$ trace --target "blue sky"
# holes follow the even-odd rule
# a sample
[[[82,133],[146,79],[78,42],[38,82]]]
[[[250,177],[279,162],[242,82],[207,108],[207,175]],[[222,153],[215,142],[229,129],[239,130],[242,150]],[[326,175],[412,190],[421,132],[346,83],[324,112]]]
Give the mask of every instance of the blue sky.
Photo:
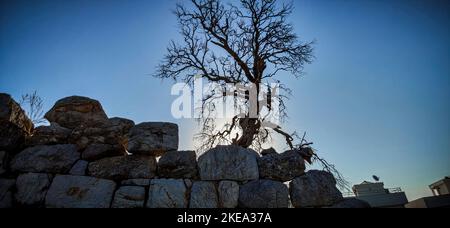
[[[285,76],[285,81],[293,90],[293,96],[288,105],[290,118],[286,124],[289,130],[306,131],[320,154],[335,164],[353,184],[368,180],[376,173],[388,187],[402,187],[407,193],[410,200],[430,194],[427,186],[450,173],[450,24],[450,1],[324,0],[296,0],[294,12],[290,19],[299,35],[305,40],[316,40],[316,61],[305,68],[306,76],[298,80]],[[192,149],[192,136],[195,132],[195,124],[190,121],[173,120],[170,113],[172,101],[176,98],[170,95],[171,81],[162,81],[149,76],[163,56],[169,40],[178,38],[176,20],[171,13],[176,1],[112,0],[35,1],[3,0],[0,5],[0,91],[9,93],[18,99],[21,94],[37,90],[44,100],[47,111],[58,98],[73,95],[89,96],[101,101],[108,115],[130,118],[136,122],[157,121],[168,121],[180,123],[181,149]]]

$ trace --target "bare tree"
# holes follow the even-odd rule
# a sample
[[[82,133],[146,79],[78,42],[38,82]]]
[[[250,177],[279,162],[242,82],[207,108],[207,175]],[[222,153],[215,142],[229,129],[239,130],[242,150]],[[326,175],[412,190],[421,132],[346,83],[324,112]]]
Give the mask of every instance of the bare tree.
[[[178,4],[175,11],[184,41],[180,44],[173,41],[167,49],[168,53],[158,68],[156,76],[160,78],[171,78],[191,84],[197,75],[225,87],[225,84],[251,84],[255,86],[257,92],[256,97],[271,97],[270,91],[265,91],[265,86],[272,82],[282,83],[278,73],[286,72],[295,77],[301,77],[304,65],[310,63],[313,59],[313,53],[312,42],[301,42],[295,33],[293,27],[287,20],[293,9],[292,3],[286,3],[273,0],[240,0],[238,6],[231,3],[226,4],[218,0],[191,0],[191,6]],[[233,90],[226,93],[213,93],[203,99],[201,123],[202,129],[199,138],[203,139],[205,147],[212,147],[220,143],[226,142],[245,147],[260,148],[262,144],[270,140],[272,133],[278,133],[284,136],[289,147],[293,149],[294,134],[285,133],[280,126],[268,123],[260,111],[264,108],[271,110],[271,100],[263,102],[258,99],[249,102],[248,91]],[[208,114],[215,108],[213,100],[218,99],[225,96],[247,98],[245,105],[256,107],[257,112],[257,118],[246,113],[237,115],[221,129],[217,129],[216,123],[213,117]],[[290,89],[280,83],[280,95],[270,99],[276,99],[280,106],[281,117],[287,117],[285,102],[290,93]]]
[[[317,155],[316,151],[310,146],[314,143],[306,142],[306,132],[301,139],[296,133],[286,133],[279,125],[268,122],[262,111],[263,107],[270,112],[273,108],[273,104],[277,101],[282,122],[287,116],[285,101],[291,96],[291,90],[281,82],[280,73],[285,72],[297,78],[303,75],[304,66],[314,60],[312,42],[302,42],[294,32],[293,26],[287,20],[293,9],[292,2],[287,3],[275,0],[240,0],[238,5],[224,3],[219,0],[191,0],[190,6],[178,4],[175,11],[180,27],[180,32],[183,38],[181,44],[172,41],[167,49],[168,53],[158,68],[156,77],[164,79],[169,78],[187,83],[192,85],[198,76],[217,84],[222,91],[213,90],[202,100],[200,121],[203,127],[197,138],[203,142],[199,149],[204,151],[219,144],[225,143],[254,148],[260,152],[263,144],[270,141],[274,132],[284,137],[289,148],[297,151],[311,164],[317,162],[324,170],[333,174],[336,178],[338,187],[343,190],[349,190],[349,184],[335,166]],[[216,107],[215,101],[229,96],[238,99],[243,99],[245,106],[256,107],[257,113],[256,118],[248,113],[242,113],[233,117],[221,127],[217,125],[217,120],[212,114]],[[230,92],[226,86],[228,84],[251,84],[256,87],[256,100],[251,100],[246,89],[234,88]],[[272,94],[273,90],[264,88],[271,82],[276,82],[280,93],[276,95]],[[259,100],[260,97],[267,98],[265,101]],[[294,144],[295,140],[299,140],[300,144]],[[243,110],[252,110],[247,107]]]
[[[37,91],[32,92],[34,93],[22,95],[20,102],[19,102],[21,106],[25,111],[27,115],[31,120],[35,126],[41,125],[46,123],[47,122],[45,118],[44,117],[43,105],[43,101],[41,97],[37,94]]]

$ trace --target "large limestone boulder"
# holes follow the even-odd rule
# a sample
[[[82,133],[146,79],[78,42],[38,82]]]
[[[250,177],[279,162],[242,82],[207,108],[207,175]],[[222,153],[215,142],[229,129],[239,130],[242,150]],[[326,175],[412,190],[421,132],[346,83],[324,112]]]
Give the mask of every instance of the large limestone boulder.
[[[116,185],[114,181],[101,179],[92,177],[78,176],[56,176],[54,179],[46,196],[45,205],[49,208],[109,208],[111,203]]]
[[[195,151],[170,151],[165,154],[159,159],[158,164],[158,174],[160,177],[178,179],[196,179],[198,171],[197,170],[197,166],[196,155]]]
[[[220,181],[218,187],[218,191],[217,189],[219,200],[219,206],[222,208],[235,208],[238,206],[239,194],[239,190],[240,188],[238,183],[233,181]]]
[[[286,182],[304,174],[305,168],[305,163],[303,158],[296,150],[291,150],[281,154],[275,153],[269,154],[258,159],[258,164],[260,176],[261,179],[270,179],[283,182]]]
[[[89,161],[93,161],[108,157],[123,156],[127,153],[122,149],[124,148],[119,145],[101,144],[91,144],[83,151],[82,155],[82,159]]]
[[[12,189],[14,188],[15,184],[16,181],[12,179],[0,179],[0,208],[11,208],[13,205],[13,196]]]
[[[68,142],[69,137],[72,131],[72,130],[60,126],[56,123],[51,123],[51,125],[49,126],[42,126],[38,127],[34,130],[33,135],[29,138],[27,140],[27,146],[46,145],[67,144]]]
[[[134,186],[123,186],[118,189],[115,193],[114,199],[112,204],[112,208],[142,208],[144,207],[145,199],[145,189],[144,187]]]
[[[336,187],[336,181],[332,174],[324,171],[313,170],[308,172],[304,175],[300,177],[295,178],[290,184],[290,193],[291,199],[293,206],[297,208],[314,207],[321,207],[330,206],[343,200],[342,194]]]
[[[112,118],[107,120],[86,125],[81,125],[74,129],[69,139],[69,142],[76,144],[81,151],[90,145],[95,144],[107,144],[112,145],[124,152],[126,149],[127,139],[126,135],[129,131],[134,125],[134,122],[130,120],[122,118]]]
[[[199,173],[201,179],[206,181],[227,180],[242,181],[259,179],[258,165],[257,160],[258,156],[257,153],[252,150],[243,148],[238,146],[217,146],[199,157],[198,161]]]
[[[24,144],[26,137],[32,133],[34,127],[32,122],[26,115],[18,103],[14,101],[10,95],[2,93],[0,93],[0,150],[9,151],[13,151],[19,148]]]
[[[354,198],[347,198],[349,199],[345,199],[337,203],[330,207],[328,208],[359,208],[357,209],[371,208],[370,204],[365,201]]]
[[[44,202],[47,191],[51,183],[52,176],[48,174],[30,173],[26,174],[19,175],[16,181],[16,185],[17,191],[15,195],[15,199],[19,204],[29,206],[39,206]]]
[[[187,208],[188,202],[188,193],[187,189],[183,180],[167,179],[156,179],[151,181],[149,189],[149,196],[147,204],[147,208]]]
[[[216,188],[214,182],[198,181],[193,183],[191,191],[190,204],[190,208],[198,208],[202,209],[213,208],[218,208],[219,206],[219,201]]]
[[[81,125],[87,125],[99,122],[107,121],[108,119],[99,101],[91,99],[86,97],[76,96],[64,98],[56,102],[52,109],[45,114],[45,118],[50,122],[58,123],[60,126],[71,129],[75,129]]]
[[[77,150],[75,145],[66,144],[66,145],[38,146],[28,148],[16,155],[11,162],[11,167],[12,171],[22,172],[45,173],[65,174],[69,171],[77,160],[79,160],[80,156],[79,152]]]
[[[91,176],[105,179],[109,179],[118,181],[130,179],[150,179],[155,177],[156,169],[156,159],[152,156],[134,155],[132,156],[122,156],[102,159],[94,162],[90,163],[88,167],[88,174]]]
[[[243,208],[260,208],[258,209],[267,208],[288,208],[289,204],[289,191],[287,186],[283,183],[271,180],[256,180],[240,186],[239,201],[239,206]]]
[[[141,123],[141,124],[134,126],[130,131],[128,135],[128,145],[127,149],[129,153],[136,154],[140,154],[156,156],[160,156],[169,151],[174,151],[178,150],[178,145],[179,141],[178,134],[178,125],[171,123]]]

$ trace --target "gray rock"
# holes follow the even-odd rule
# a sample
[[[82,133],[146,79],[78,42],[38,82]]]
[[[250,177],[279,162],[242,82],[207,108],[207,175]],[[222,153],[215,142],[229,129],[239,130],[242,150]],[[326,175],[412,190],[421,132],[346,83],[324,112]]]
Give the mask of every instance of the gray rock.
[[[80,150],[86,149],[89,145],[96,144],[108,144],[113,146],[123,152],[126,150],[125,145],[127,144],[127,140],[126,135],[130,129],[135,125],[133,121],[121,118],[113,118],[111,119],[86,126],[85,125],[81,125],[74,129],[69,139],[69,142],[76,144]]]
[[[145,199],[145,189],[144,187],[132,186],[124,186],[122,187],[121,187],[116,191],[112,205],[112,208],[142,208],[144,207]]]
[[[27,173],[29,174],[23,174],[19,176],[16,181],[16,185],[17,191],[15,195],[16,201],[20,204],[28,206],[36,206],[40,205],[44,202],[47,191],[51,183],[52,176],[48,174]]]
[[[270,149],[266,149],[262,150],[261,155],[264,156],[275,154],[278,154],[276,150],[273,148],[268,148]]]
[[[336,187],[336,183],[335,179],[332,174],[324,171],[313,170],[308,172],[303,176],[295,178],[290,184],[290,193],[291,199],[293,206],[297,208],[314,207],[319,207],[330,206],[341,201],[343,198],[341,193]]]
[[[42,126],[38,127],[34,130],[33,134],[27,141],[27,145],[29,146],[46,145],[67,144],[68,142],[69,137],[72,131],[71,129],[61,127],[56,123],[51,123],[51,125],[49,126]]]
[[[17,102],[15,102],[9,94],[0,93],[0,150],[9,151],[14,151],[20,148],[24,143],[26,137],[30,135],[33,130],[34,126],[31,120],[28,118],[23,110]]]
[[[15,183],[16,181],[12,179],[0,179],[0,208],[11,208],[13,205],[13,196],[12,189],[15,185]]]
[[[93,161],[108,157],[122,156],[126,154],[122,146],[117,145],[101,144],[91,144],[86,148],[82,154],[82,159],[89,161]]]
[[[151,179],[131,179],[127,180],[123,180],[121,183],[122,186],[139,186],[146,187],[150,185]]]
[[[4,174],[6,172],[7,166],[6,162],[6,157],[7,155],[5,151],[0,151],[0,175]]]
[[[179,141],[178,134],[178,125],[171,123],[141,123],[141,124],[134,126],[130,131],[128,135],[128,144],[127,151],[133,154],[142,154],[156,156],[160,156],[169,151],[174,151],[178,150],[178,145]]]
[[[239,201],[239,206],[243,208],[260,208],[258,209],[267,208],[288,208],[289,204],[289,191],[287,186],[283,183],[271,180],[256,180],[240,186]]]
[[[45,203],[47,208],[109,208],[111,203],[116,185],[113,181],[100,179],[92,177],[76,176],[56,176],[47,194]]]
[[[129,119],[117,117],[116,117],[108,119],[108,122],[110,130],[115,132],[119,132],[120,134],[125,136],[130,130],[131,128],[135,126],[135,122]]]
[[[197,170],[197,166],[196,155],[195,151],[170,151],[165,154],[159,159],[158,164],[158,173],[160,177],[178,179],[196,179],[198,171]]]
[[[64,174],[68,172],[76,161],[79,160],[80,156],[79,152],[77,150],[75,145],[65,144],[67,145],[39,146],[28,148],[16,155],[11,162],[11,170],[21,172],[46,173],[53,173]]]
[[[331,208],[356,208],[360,209],[367,208],[371,208],[370,204],[364,201],[354,198],[347,198],[349,199],[345,199],[337,203],[330,207]]]
[[[258,166],[261,179],[269,179],[284,182],[290,181],[296,177],[303,175],[305,170],[305,163],[303,158],[297,151],[291,150],[293,151],[288,151],[281,154],[271,154],[258,158]]]
[[[156,179],[152,180],[149,188],[149,198],[147,204],[147,208],[187,208],[188,202],[187,194],[187,190],[183,180],[165,179]]]
[[[108,120],[107,116],[102,107],[100,103],[96,100],[85,97],[75,96],[71,96],[57,101],[51,110],[45,114],[45,118],[50,122],[58,123],[60,126],[71,129],[75,129],[81,125],[89,125]]]
[[[69,172],[70,175],[81,176],[87,175],[86,174],[87,168],[89,163],[88,162],[83,160],[79,160],[79,161],[75,163],[75,164],[71,169]]]
[[[221,181],[219,184],[218,189],[219,203],[220,207],[225,208],[235,208],[238,206],[239,194],[239,185],[237,182],[231,181]]]
[[[254,180],[259,178],[257,159],[258,155],[252,150],[236,146],[218,146],[215,148],[210,150],[198,158],[198,163],[200,178],[207,181],[226,180],[243,181],[250,180]]]
[[[105,179],[109,179],[119,181],[130,179],[151,179],[155,177],[156,169],[156,159],[151,156],[134,155],[130,156],[124,156],[108,158],[103,159],[90,163],[88,167],[88,172],[89,176],[92,176]]]
[[[191,191],[190,206],[190,208],[218,208],[219,206],[219,200],[217,195],[217,191],[214,182],[198,181],[193,183]]]

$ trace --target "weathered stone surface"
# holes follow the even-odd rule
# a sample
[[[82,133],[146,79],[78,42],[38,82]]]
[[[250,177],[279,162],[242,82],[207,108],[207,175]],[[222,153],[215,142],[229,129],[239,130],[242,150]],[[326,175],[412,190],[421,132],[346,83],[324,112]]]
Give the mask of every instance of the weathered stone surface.
[[[201,156],[198,160],[199,173],[202,180],[214,181],[217,180],[232,180],[239,181],[254,180],[259,178],[257,159],[258,155],[252,150],[236,146],[218,146],[215,148],[210,150]]]
[[[68,172],[76,161],[80,158],[80,154],[77,150],[75,145],[66,144],[66,145],[38,146],[28,148],[16,155],[11,162],[11,170],[21,172],[46,173],[56,173],[63,174]]]
[[[0,179],[0,208],[8,208],[12,207],[13,203],[13,196],[12,189],[15,185],[15,180],[11,179]]]
[[[198,181],[193,183],[191,191],[190,206],[190,208],[218,208],[219,206],[219,200],[217,195],[217,191],[214,182]]]
[[[112,118],[105,121],[98,122],[94,124],[86,125],[81,125],[74,129],[69,139],[69,142],[76,144],[81,150],[92,144],[107,144],[117,146],[121,151],[125,151],[125,145],[127,140],[126,135],[130,129],[135,125],[133,121],[121,118]]]
[[[196,155],[195,151],[170,151],[165,154],[159,159],[158,164],[158,174],[160,177],[178,179],[196,179],[198,171],[197,170],[197,166]]]
[[[127,180],[123,180],[121,183],[122,186],[140,186],[145,187],[150,185],[151,179],[131,179]]]
[[[115,128],[115,130],[121,132],[122,134],[126,134],[131,128],[135,126],[135,125],[134,121],[125,118],[115,117],[114,118],[110,118],[109,121],[110,127]]]
[[[149,196],[147,204],[147,208],[187,208],[188,202],[187,189],[185,185],[183,180],[167,179],[156,179],[152,180],[149,188]]]
[[[100,179],[92,177],[76,176],[64,176],[56,176],[53,181],[47,194],[45,202],[46,207],[53,208],[106,208],[110,207],[116,185],[113,181]]]
[[[132,179],[150,179],[155,177],[156,169],[156,160],[153,156],[134,155],[132,156],[124,156],[108,158],[103,159],[90,163],[88,167],[88,175],[96,177],[106,179],[110,179],[119,181],[123,180]]]
[[[79,160],[79,161],[75,163],[69,172],[70,175],[82,176],[86,175],[87,168],[89,163],[88,162],[83,160]]]
[[[331,208],[356,208],[360,209],[365,208],[371,208],[370,204],[364,201],[354,198],[347,198],[349,199],[345,199],[337,203],[330,207]]]
[[[238,206],[239,194],[239,185],[237,182],[231,181],[221,181],[218,186],[219,206],[222,208],[235,208]]]
[[[130,131],[128,135],[128,146],[127,151],[134,154],[142,154],[156,156],[160,156],[169,151],[174,151],[178,150],[178,144],[179,140],[178,135],[178,125],[171,123],[158,123],[142,123],[133,127]]]
[[[293,151],[288,151],[281,154],[271,154],[258,158],[258,166],[261,179],[270,179],[283,182],[286,182],[304,174],[305,168],[305,163],[303,158],[297,151],[291,150]]]
[[[118,145],[100,144],[91,144],[83,151],[82,155],[82,159],[89,161],[93,161],[108,157],[123,156],[124,156],[126,152],[125,153],[124,148]]]
[[[6,162],[6,157],[7,155],[5,151],[0,151],[0,175],[4,174],[6,172],[7,166]]]
[[[29,173],[25,174],[19,175],[16,181],[16,185],[17,191],[15,195],[16,201],[20,204],[28,206],[37,206],[43,203],[48,189],[51,183],[52,176],[48,174]]]
[[[112,208],[142,208],[144,207],[145,199],[145,189],[144,187],[132,186],[124,186],[122,187],[121,187],[116,191],[112,205]]]
[[[18,103],[14,101],[10,95],[2,93],[0,93],[0,150],[13,151],[19,148],[25,142],[25,138],[31,133],[34,127],[32,122],[26,115]]]
[[[50,122],[58,123],[60,126],[71,129],[74,129],[81,125],[87,124],[91,124],[108,120],[107,116],[104,111],[100,103],[96,100],[85,97],[75,96],[64,98],[56,102],[56,103],[50,111],[45,114],[45,118]]]
[[[275,154],[277,154],[277,151],[273,148],[268,148],[270,149],[266,149],[262,150],[261,155],[264,156]]]
[[[241,186],[240,185],[239,202],[239,206],[243,208],[287,208],[289,204],[289,191],[287,186],[280,182],[275,181],[271,180],[255,180]]]
[[[341,201],[343,199],[342,195],[336,187],[336,181],[332,174],[322,171],[313,170],[308,172],[304,175],[300,177],[295,178],[290,184],[290,193],[291,199],[293,206],[297,208],[312,207],[319,207],[330,206]]]
[[[29,138],[27,140],[27,146],[46,145],[67,144],[68,142],[69,137],[72,131],[72,130],[60,126],[56,123],[51,123],[51,125],[49,126],[42,126],[38,127],[34,130],[33,135]]]

